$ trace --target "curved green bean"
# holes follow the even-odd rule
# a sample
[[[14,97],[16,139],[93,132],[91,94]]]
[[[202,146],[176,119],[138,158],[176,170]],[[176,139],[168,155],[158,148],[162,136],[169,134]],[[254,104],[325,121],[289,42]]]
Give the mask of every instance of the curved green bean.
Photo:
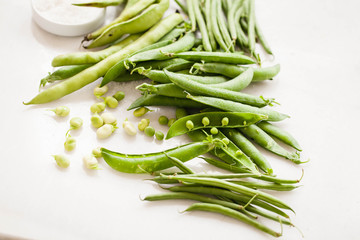
[[[214,34],[214,33],[212,30],[211,19],[212,21],[211,12],[211,0],[207,0],[206,2],[205,0],[205,4],[204,8],[206,25],[209,38],[210,43],[213,51],[214,51],[217,49],[217,45],[216,40]]]
[[[212,50],[212,45],[211,47],[209,36],[205,22],[205,21],[201,12],[199,4],[199,0],[189,0],[192,2],[195,15],[196,21],[199,27],[199,29],[201,33],[202,43],[205,50],[211,52]]]
[[[190,52],[172,53],[167,53],[168,56],[173,57],[183,58],[183,59],[196,62],[202,62],[200,61],[209,62],[217,62],[233,64],[254,64],[255,62],[253,59],[239,52],[232,53],[228,52],[215,52],[193,51],[188,51]]]
[[[234,46],[229,33],[227,25],[223,16],[221,4],[221,1],[218,1],[217,12],[216,16],[219,28],[226,45],[227,45],[227,49],[228,49],[232,52],[234,52]]]
[[[221,34],[218,23],[217,18],[217,8],[219,7],[218,4],[219,1],[217,0],[206,0],[210,2],[210,16],[211,14],[210,21],[210,26],[211,30],[214,34],[214,37],[221,48],[225,51],[229,51],[229,49],[224,40]]]

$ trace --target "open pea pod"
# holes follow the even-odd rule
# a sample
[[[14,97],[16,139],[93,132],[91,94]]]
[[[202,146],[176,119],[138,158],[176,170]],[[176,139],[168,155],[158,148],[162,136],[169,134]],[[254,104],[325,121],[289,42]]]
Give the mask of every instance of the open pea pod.
[[[204,112],[206,113],[201,113],[187,116],[179,119],[172,124],[167,133],[166,138],[167,139],[193,131],[198,129],[218,127],[225,128],[232,128],[245,127],[258,122],[262,120],[266,120],[268,116],[257,114],[252,113],[234,112]]]

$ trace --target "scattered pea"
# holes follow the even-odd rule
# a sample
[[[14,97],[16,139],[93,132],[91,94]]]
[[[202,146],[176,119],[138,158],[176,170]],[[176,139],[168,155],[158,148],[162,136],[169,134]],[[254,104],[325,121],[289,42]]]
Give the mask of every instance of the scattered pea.
[[[96,169],[94,170],[101,169],[98,166],[98,160],[92,155],[90,154],[83,157],[83,162],[85,166],[89,169]]]
[[[118,105],[118,99],[117,101],[114,97],[110,96],[107,96],[104,100],[106,105],[110,108],[116,108]]]
[[[204,126],[205,127],[210,124],[210,121],[208,117],[203,117],[202,119],[202,123]]]
[[[185,124],[186,125],[186,129],[187,128],[190,130],[194,128],[194,125],[192,121],[191,120],[187,120]]]
[[[108,112],[104,112],[106,113],[101,114],[101,117],[105,125],[106,124],[111,124],[115,126],[117,122],[116,118],[115,117],[112,113]]]
[[[159,124],[163,125],[167,125],[169,121],[169,119],[165,116],[160,116],[158,120]]]
[[[68,158],[64,155],[60,154],[61,155],[53,155],[54,158],[58,166],[62,168],[67,168],[70,164],[70,162]]]
[[[108,90],[108,86],[106,85],[102,87],[97,86],[94,90],[93,92],[96,97],[98,98],[105,94]]]
[[[64,117],[68,115],[69,115],[70,111],[70,109],[68,107],[64,106],[60,106],[58,107],[54,108],[56,109],[48,109],[49,111],[53,111],[57,116]]]
[[[98,128],[102,126],[103,126],[104,122],[103,118],[99,115],[97,114],[99,113],[96,113],[92,115],[91,118],[91,123],[93,127]]]
[[[150,111],[150,109],[146,107],[139,107],[141,108],[137,108],[133,113],[134,116],[136,117],[140,117],[144,115],[148,112]]]
[[[147,136],[152,137],[153,137],[155,133],[155,129],[151,126],[147,126],[144,130],[144,132]]]
[[[65,144],[64,142],[64,147],[66,151],[71,151],[75,149],[76,145],[76,140],[73,136],[72,138],[70,135],[66,138]]]
[[[148,125],[149,127],[150,120],[148,119],[141,119],[141,120],[138,124],[138,128],[140,131],[144,131],[144,130]]]
[[[210,130],[210,132],[213,136],[214,135],[218,134],[218,129],[216,127],[212,127]]]
[[[179,119],[188,115],[186,109],[182,108],[177,108],[176,111],[176,119]]]
[[[229,124],[229,118],[228,117],[224,117],[221,122],[223,127],[224,126],[225,126]]]
[[[116,92],[113,96],[118,102],[124,99],[125,95],[126,94],[122,91],[117,91],[119,92]]]
[[[172,119],[169,119],[168,123],[168,127],[169,127],[177,120],[174,118],[170,118]]]
[[[126,119],[123,123],[123,127],[125,131],[128,135],[133,136],[137,134],[137,130],[133,124]]]
[[[160,141],[164,139],[164,133],[160,131],[156,131],[155,134],[155,138]]]
[[[96,133],[98,138],[100,139],[104,139],[110,137],[113,132],[114,132],[116,128],[111,124],[104,124],[104,125],[97,129]]]
[[[100,147],[98,147],[92,150],[92,154],[95,158],[99,158],[103,156],[102,155]]]
[[[72,117],[74,118],[70,119],[70,128],[66,133],[67,136],[69,132],[69,131],[74,130],[81,128],[83,124],[83,120],[81,118],[77,117]]]
[[[105,110],[106,106],[105,102],[100,102],[98,103],[94,103],[90,108],[91,112],[94,113],[99,113]]]

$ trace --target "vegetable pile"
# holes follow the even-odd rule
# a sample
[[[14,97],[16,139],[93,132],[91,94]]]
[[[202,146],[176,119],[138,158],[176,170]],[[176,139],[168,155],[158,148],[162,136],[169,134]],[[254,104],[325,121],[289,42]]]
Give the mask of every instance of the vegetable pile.
[[[266,227],[257,217],[262,217],[292,226],[289,216],[285,211],[294,211],[289,205],[265,191],[290,191],[298,187],[299,180],[290,180],[277,178],[269,160],[260,152],[261,148],[298,164],[304,163],[300,157],[301,147],[294,137],[275,123],[290,117],[271,108],[277,102],[272,98],[252,95],[243,91],[254,82],[267,81],[276,77],[280,70],[280,64],[265,67],[261,66],[261,54],[273,54],[261,31],[255,15],[255,0],[232,1],[228,0],[188,0],[184,2],[176,1],[185,14],[175,13],[162,17],[169,6],[169,0],[129,0],[125,1],[99,1],[79,4],[83,7],[103,7],[124,5],[120,15],[109,24],[84,37],[83,44],[86,49],[103,47],[99,50],[62,54],[53,59],[52,66],[59,68],[40,81],[40,88],[52,84],[24,104],[45,104],[66,96],[95,81],[100,81],[93,93],[100,101],[91,106],[91,122],[99,139],[107,138],[119,127],[116,118],[110,113],[104,112],[106,108],[116,108],[125,95],[121,90],[110,96],[106,96],[109,82],[123,82],[143,80],[136,88],[142,95],[129,106],[127,110],[134,110],[134,116],[141,118],[154,107],[169,106],[176,108],[176,119],[169,119],[165,116],[159,116],[159,124],[170,126],[166,134],[151,127],[149,119],[142,118],[137,125],[127,120],[121,126],[128,135],[136,135],[138,130],[161,141],[185,134],[191,139],[189,143],[156,153],[132,154],[118,152],[104,148],[94,149],[92,154],[84,157],[84,165],[91,169],[99,169],[96,158],[102,157],[111,168],[124,173],[146,173],[155,175],[151,180],[161,185],[167,192],[148,196],[143,199],[149,201],[172,199],[191,199],[199,202],[190,206],[185,211],[199,210],[219,213],[242,221],[277,238],[283,234]],[[209,174],[193,171],[184,163],[198,157],[210,164],[230,173]],[[64,146],[66,151],[75,150],[76,140],[69,132],[82,127],[82,118],[72,118]],[[53,156],[60,167],[69,167],[69,160],[62,154]],[[62,106],[52,110],[57,116],[67,116],[70,110]],[[170,168],[176,172],[163,171]]]

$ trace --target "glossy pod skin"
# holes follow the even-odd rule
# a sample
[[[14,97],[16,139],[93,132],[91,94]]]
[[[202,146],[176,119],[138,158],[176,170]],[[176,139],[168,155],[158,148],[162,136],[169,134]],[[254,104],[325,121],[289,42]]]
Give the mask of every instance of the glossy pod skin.
[[[174,122],[169,129],[167,133],[166,138],[167,139],[187,133],[187,132],[205,128],[210,128],[214,127],[221,128],[235,128],[248,126],[257,122],[263,120],[267,119],[267,116],[249,113],[222,112],[205,112],[207,113],[202,113],[190,115],[181,118]],[[186,121],[190,121],[193,123],[194,127],[189,130],[186,126]],[[210,122],[205,126],[202,121],[206,116]],[[221,121],[225,118],[229,119],[228,120],[228,124],[224,125]]]
[[[67,79],[41,92],[31,100],[25,104],[41,104],[50,102],[56,100],[82,88],[83,87],[95,81],[99,78],[105,75],[105,74],[111,67],[131,54],[137,51],[158,41],[163,36],[184,20],[180,14],[172,14],[162,20],[145,33],[138,39],[134,42],[118,52],[111,55],[98,63]]]
[[[254,64],[255,62],[253,59],[241,53],[235,52],[237,53],[217,52],[213,52],[193,51],[189,51],[191,52],[173,53],[166,53],[171,57],[176,57],[184,59],[189,61],[200,62],[202,61],[207,62],[219,62],[233,64]]]
[[[121,4],[125,0],[103,0],[101,1],[92,1],[81,3],[74,3],[71,5],[80,6],[89,7],[93,7],[104,8],[110,6],[116,6]]]
[[[226,82],[214,84],[213,84],[208,85],[212,87],[226,89],[234,91],[240,91],[247,87],[252,81],[253,77],[253,69],[251,68],[249,68],[240,74],[236,77]]]
[[[192,159],[206,153],[211,150],[215,148],[215,143],[207,141],[208,142],[196,142],[187,144],[167,150],[163,152],[143,154],[127,154],[111,151],[101,147],[102,156],[109,166],[118,171],[128,173],[150,173],[168,168],[174,166],[167,156],[168,155],[180,159],[184,162]]]

